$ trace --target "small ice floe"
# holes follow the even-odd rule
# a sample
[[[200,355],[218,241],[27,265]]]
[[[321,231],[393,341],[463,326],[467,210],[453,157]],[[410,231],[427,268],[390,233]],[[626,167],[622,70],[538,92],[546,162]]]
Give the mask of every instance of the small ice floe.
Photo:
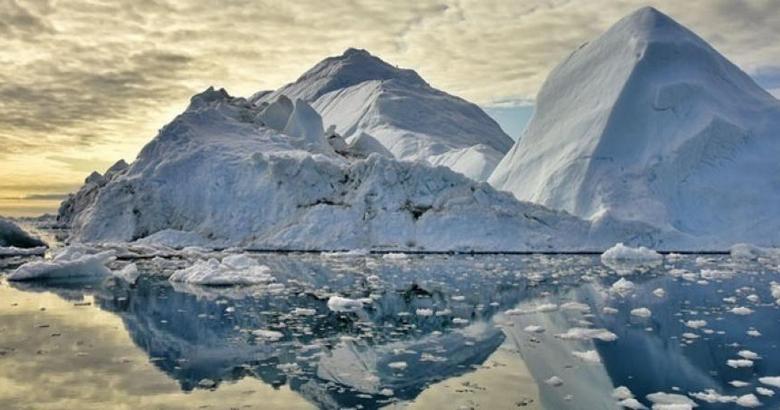
[[[703,320],[689,320],[684,323],[686,327],[688,327],[694,329],[699,329],[704,327],[707,325],[707,321]]]
[[[760,387],[756,387],[756,392],[761,395],[769,397],[773,397],[775,395],[775,391],[774,390],[758,386]]]
[[[759,337],[762,335],[761,332],[756,329],[750,329],[745,333],[749,336],[754,337]]]
[[[746,382],[738,380],[733,380],[728,383],[734,387],[739,388],[748,386],[751,384]]]
[[[652,292],[656,297],[660,298],[662,298],[664,297],[666,293],[664,289],[662,288],[657,288]]]
[[[645,406],[636,399],[632,397],[633,398],[628,398],[620,400],[618,403],[619,406],[623,408],[634,410],[647,410],[647,407]]]
[[[603,314],[612,315],[616,314],[620,311],[618,309],[610,307],[605,307],[601,310]]]
[[[198,382],[198,387],[205,389],[211,389],[216,388],[217,384],[214,380],[206,378],[202,379]]]
[[[21,256],[43,256],[48,248],[44,246],[41,246],[29,248],[21,248],[13,246],[0,246],[0,257]]]
[[[562,385],[563,385],[563,380],[557,376],[553,376],[543,381],[547,384],[554,387],[558,387]]]
[[[363,307],[363,301],[356,299],[352,299],[339,296],[331,296],[327,303],[328,308],[332,311],[337,312],[353,312],[361,310]]]
[[[561,304],[560,307],[561,310],[573,311],[577,311],[582,313],[586,313],[590,312],[590,307],[587,305],[582,303],[574,302],[566,302],[568,303]]]
[[[270,267],[260,264],[254,259],[244,254],[224,256],[221,262],[214,258],[205,261],[200,260],[186,268],[177,270],[169,277],[169,281],[187,283],[195,285],[208,286],[254,285],[267,284],[276,280],[270,273]]]
[[[758,379],[760,383],[771,386],[775,387],[780,388],[780,376],[764,376],[766,377],[761,377]]]
[[[402,361],[395,361],[397,362],[392,362],[388,363],[388,367],[394,370],[401,371],[405,370],[408,366],[406,362]]]
[[[583,328],[575,327],[568,330],[565,333],[557,334],[556,337],[564,340],[581,340],[596,339],[609,342],[617,339],[617,335],[603,328],[599,329]]]
[[[752,360],[742,359],[729,359],[726,364],[730,367],[735,368],[745,368],[752,367],[754,363]]]
[[[652,313],[648,308],[643,307],[639,308],[631,309],[630,313],[633,317],[634,316],[642,318],[647,318],[651,317]]]
[[[296,316],[313,316],[317,313],[315,309],[307,308],[295,308],[291,313]]]
[[[737,355],[745,359],[752,360],[756,360],[760,359],[760,356],[756,353],[749,350],[742,350],[737,353]]]
[[[415,313],[416,313],[417,316],[428,317],[433,315],[433,310],[428,308],[418,308]]]
[[[469,320],[464,318],[453,318],[452,320],[453,324],[460,325],[467,325],[469,322]]]
[[[684,395],[661,392],[647,394],[646,398],[653,403],[653,408],[681,410],[686,409],[691,409],[698,406],[694,401]]]
[[[589,350],[585,351],[573,351],[572,354],[574,356],[585,362],[592,363],[601,363],[601,359],[600,356],[596,350]]]
[[[344,251],[322,252],[321,255],[326,258],[348,258],[361,257],[370,255],[370,251],[367,249],[352,249],[354,250]]]
[[[270,341],[272,342],[280,340],[284,335],[280,332],[272,330],[261,329],[255,330],[251,332],[256,338],[261,339],[265,341]]]
[[[619,274],[626,274],[636,270],[641,270],[658,266],[663,262],[663,257],[655,251],[645,247],[634,248],[626,246],[622,243],[619,243],[606,251],[601,256],[601,262],[605,265],[613,269]]]
[[[531,333],[542,333],[545,331],[544,327],[537,325],[529,325],[522,329],[526,332]]]
[[[613,390],[612,395],[613,398],[620,400],[626,399],[635,397],[634,396],[634,395],[627,386],[619,386]]]
[[[697,339],[701,337],[700,336],[694,333],[686,332],[681,335],[684,339],[691,340]]]
[[[698,392],[690,393],[690,396],[696,399],[709,403],[731,403],[735,402],[738,398],[737,396],[733,396],[723,395],[717,392],[713,389],[707,389],[702,392]]]
[[[6,276],[9,281],[19,281],[61,279],[77,277],[110,275],[111,271],[105,265],[115,259],[114,251],[105,251],[91,254],[91,249],[80,246],[71,246],[61,250],[49,261],[33,261],[24,264]]]
[[[738,406],[749,408],[753,408],[761,406],[763,404],[759,400],[755,395],[751,393],[752,394],[747,394],[739,397],[735,402]]]
[[[385,260],[403,260],[408,259],[408,255],[405,253],[385,253],[382,258]]]
[[[624,278],[620,278],[620,279],[613,283],[610,288],[610,292],[622,296],[626,296],[633,292],[635,288],[635,284],[629,280]]]
[[[137,263],[131,263],[118,270],[111,271],[112,275],[130,284],[135,284],[140,276],[140,273],[136,264]]]
[[[753,313],[753,310],[747,307],[739,306],[741,307],[735,307],[729,310],[729,312],[738,315],[748,315]]]

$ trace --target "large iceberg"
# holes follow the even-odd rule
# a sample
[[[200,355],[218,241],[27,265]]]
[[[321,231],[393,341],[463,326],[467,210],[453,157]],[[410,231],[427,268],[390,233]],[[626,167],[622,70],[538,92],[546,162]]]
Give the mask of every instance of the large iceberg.
[[[647,7],[630,14],[593,41],[582,45],[552,71],[538,95],[535,114],[522,138],[496,168],[489,180],[496,188],[512,192],[518,199],[530,201],[594,220],[608,216],[621,220],[639,221],[683,233],[694,239],[679,247],[724,250],[737,241],[776,246],[780,243],[780,108],[780,102],[698,36],[655,9]]]
[[[421,162],[403,162],[375,153],[363,158],[348,151],[338,152],[323,130],[319,116],[303,99],[280,96],[268,104],[257,105],[228,95],[224,90],[210,89],[193,97],[190,106],[143,148],[136,161],[100,181],[70,198],[65,212],[72,225],[71,240],[83,242],[128,242],[146,238],[147,244],[157,237],[164,238],[167,245],[176,246],[175,238],[185,238],[184,247],[192,244],[270,250],[315,250],[372,249],[434,251],[501,251],[601,249],[618,240],[658,247],[659,236],[652,229],[639,236],[634,228],[612,223],[591,224],[566,213],[515,200],[510,194],[498,192],[486,183],[476,182],[445,167],[433,167]]]
[[[421,160],[436,165],[443,165],[476,180],[484,182],[514,142],[501,130],[500,126],[476,105],[457,97],[433,88],[412,70],[394,67],[364,50],[348,49],[342,55],[327,58],[302,75],[298,80],[275,91],[258,93],[250,100],[257,105],[269,104],[281,96],[304,100],[321,114],[325,128],[334,126],[334,131],[348,142],[354,144],[367,137],[376,140],[383,150],[402,160]]]

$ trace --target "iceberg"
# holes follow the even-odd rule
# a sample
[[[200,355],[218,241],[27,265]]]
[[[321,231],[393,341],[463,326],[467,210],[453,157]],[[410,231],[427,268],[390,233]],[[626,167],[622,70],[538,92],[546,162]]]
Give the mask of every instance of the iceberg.
[[[608,217],[624,221],[638,221],[689,236],[674,247],[680,250],[727,250],[733,243],[746,242],[762,246],[780,245],[780,190],[776,189],[780,172],[780,137],[780,102],[698,36],[654,8],[645,7],[624,18],[600,36],[576,49],[550,73],[538,95],[535,113],[524,134],[497,167],[488,180],[495,188],[512,192],[518,199],[538,203],[591,220]]]
[[[34,261],[25,263],[5,277],[10,281],[49,280],[74,278],[78,277],[111,275],[111,271],[105,265],[115,259],[114,251],[106,251],[95,253],[90,253],[90,249],[78,246],[62,248],[50,261]]]
[[[61,218],[71,221],[71,241],[88,243],[135,242],[145,246],[160,244],[176,248],[195,246],[215,248],[236,247],[255,250],[296,250],[341,251],[356,249],[395,251],[509,251],[601,249],[616,239],[633,240],[652,245],[664,239],[652,230],[644,237],[623,225],[606,223],[593,224],[563,212],[520,201],[483,183],[477,182],[442,166],[433,167],[421,161],[400,161],[375,153],[362,157],[339,153],[330,144],[317,113],[301,98],[278,97],[269,104],[254,104],[242,98],[231,97],[224,91],[211,88],[193,97],[188,108],[146,145],[132,164],[96,181],[90,179],[82,189],[64,203]]]

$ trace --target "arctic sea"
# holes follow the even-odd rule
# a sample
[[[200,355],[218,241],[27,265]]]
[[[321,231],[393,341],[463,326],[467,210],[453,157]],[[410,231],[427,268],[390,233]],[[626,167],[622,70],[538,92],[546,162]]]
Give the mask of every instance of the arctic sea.
[[[727,255],[668,255],[657,266],[604,266],[597,255],[383,255],[255,254],[250,256],[273,269],[274,283],[251,286],[199,286],[168,282],[169,271],[194,263],[184,256],[115,261],[112,270],[134,261],[142,274],[134,285],[110,276],[35,282],[0,282],[0,407],[7,409],[203,408],[224,409],[364,408],[601,409],[672,404],[696,404],[700,409],[780,405],[779,309],[780,265],[772,260],[737,260]],[[27,259],[0,259],[0,278]],[[359,302],[346,308],[327,302],[333,294]]]

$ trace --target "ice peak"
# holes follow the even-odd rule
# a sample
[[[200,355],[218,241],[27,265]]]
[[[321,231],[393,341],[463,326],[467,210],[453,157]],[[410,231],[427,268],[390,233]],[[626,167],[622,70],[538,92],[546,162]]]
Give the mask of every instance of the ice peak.
[[[190,107],[194,107],[209,103],[215,101],[226,100],[231,98],[230,96],[224,88],[221,88],[217,90],[212,86],[209,86],[206,90],[191,97]]]
[[[612,33],[616,32],[633,34],[648,40],[671,40],[678,41],[682,39],[694,39],[698,42],[704,42],[699,37],[669,16],[653,7],[648,6],[641,8],[626,16],[613,26],[607,33]]]
[[[367,81],[398,80],[411,85],[428,85],[414,70],[399,68],[390,64],[362,49],[349,48],[340,55],[329,57],[323,60],[301,76],[295,83],[300,87],[304,87],[310,89],[303,95],[295,95],[308,101],[312,101],[324,94],[334,90],[344,88]]]

